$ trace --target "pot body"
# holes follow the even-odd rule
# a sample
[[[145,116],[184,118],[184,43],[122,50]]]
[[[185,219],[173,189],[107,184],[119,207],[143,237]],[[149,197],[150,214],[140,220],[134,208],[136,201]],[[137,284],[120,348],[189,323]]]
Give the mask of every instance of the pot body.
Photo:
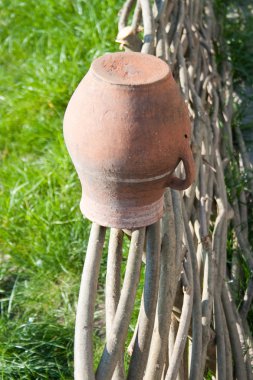
[[[81,210],[86,217],[102,225],[120,228],[133,228],[152,224],[163,215],[163,196],[165,188],[169,186],[180,189],[188,187],[193,180],[194,170],[189,141],[190,137],[190,123],[185,103],[166,63],[155,57],[138,53],[112,53],[96,60],[75,91],[68,105],[64,119],[64,137],[69,152],[79,176],[82,186]],[[185,164],[187,179],[183,180],[174,177],[173,172],[182,159]]]

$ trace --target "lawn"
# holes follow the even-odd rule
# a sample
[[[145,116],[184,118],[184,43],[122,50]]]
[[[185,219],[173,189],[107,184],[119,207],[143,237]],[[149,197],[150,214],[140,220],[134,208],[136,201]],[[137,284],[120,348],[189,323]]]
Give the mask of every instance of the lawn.
[[[1,104],[0,147],[1,172],[0,179],[0,255],[0,369],[1,379],[73,379],[73,357],[72,353],[75,311],[80,278],[90,225],[81,215],[79,208],[80,194],[80,184],[65,147],[62,134],[62,121],[65,108],[73,91],[88,69],[91,61],[105,52],[118,50],[118,45],[114,42],[117,31],[117,14],[122,2],[111,0],[103,2],[96,0],[91,2],[79,0],[4,0],[0,2],[1,11],[0,30],[1,34],[0,53],[1,70],[0,75],[0,100]]]

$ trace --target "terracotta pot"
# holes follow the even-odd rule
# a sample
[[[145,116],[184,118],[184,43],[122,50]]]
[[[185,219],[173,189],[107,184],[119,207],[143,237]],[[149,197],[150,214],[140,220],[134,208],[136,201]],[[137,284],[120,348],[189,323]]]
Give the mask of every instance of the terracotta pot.
[[[194,163],[190,146],[190,123],[187,109],[167,64],[154,56],[138,53],[112,53],[96,59],[74,93],[68,105],[64,119],[64,136],[68,150],[79,176],[82,186],[81,212],[88,218],[102,225],[120,228],[133,228],[152,224],[163,215],[163,195],[166,187],[182,190],[190,186],[194,179]],[[180,161],[184,161],[185,179],[176,178],[173,173]]]

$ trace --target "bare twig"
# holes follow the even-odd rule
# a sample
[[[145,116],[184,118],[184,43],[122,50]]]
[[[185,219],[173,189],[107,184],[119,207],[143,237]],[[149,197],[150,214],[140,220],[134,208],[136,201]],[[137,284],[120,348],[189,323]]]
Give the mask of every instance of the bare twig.
[[[253,297],[253,278],[251,277],[248,282],[248,285],[244,296],[243,303],[240,309],[240,315],[242,319],[242,320],[246,320],[247,316],[251,306]]]
[[[105,236],[106,228],[100,226],[93,222],[92,226],[83,270],[79,295],[76,317],[74,352],[75,362],[75,380],[91,379],[95,379],[93,368],[93,349],[92,338],[95,301],[100,263]]]
[[[109,243],[107,264],[106,283],[106,339],[109,340],[111,329],[116,312],[120,296],[121,282],[121,270],[122,254],[123,234],[122,230],[112,228],[110,234],[110,238]],[[119,361],[116,367],[113,375],[112,380],[121,380],[125,378],[124,369],[124,355],[122,352],[122,356]]]
[[[127,0],[124,4],[121,10],[120,11],[119,15],[120,15],[119,19],[118,26],[119,31],[123,29],[123,28],[127,26],[127,23],[128,17],[135,2],[135,0]]]
[[[162,236],[160,280],[159,285],[159,293],[156,314],[155,326],[152,338],[149,357],[145,374],[145,380],[160,379],[166,362],[167,345],[171,314],[176,292],[177,282],[179,276],[181,264],[178,259],[179,253],[178,249],[181,248],[182,234],[180,242],[180,231],[175,234],[175,226],[180,230],[181,227],[181,223],[176,224],[173,211],[173,204],[174,206],[174,210],[178,208],[180,204],[178,201],[178,194],[175,194],[172,190],[167,190],[165,196],[165,212],[162,221]],[[172,198],[172,192],[175,196]],[[178,238],[178,243],[176,240]]]
[[[140,0],[137,0],[136,5],[133,16],[132,25],[133,31],[136,32],[137,32],[139,24],[140,24],[142,11],[141,7]]]
[[[227,324],[223,308],[223,305],[221,301],[221,307],[223,323],[222,325],[224,329],[225,348],[226,360],[226,378],[228,379],[232,379],[233,377],[233,368],[232,353],[231,346]]]
[[[154,20],[151,5],[149,0],[140,0],[142,11],[143,18],[144,32],[144,42],[142,48],[142,53],[151,54],[153,54],[154,50]]]
[[[146,261],[145,283],[143,293],[143,301],[140,312],[137,334],[129,367],[128,380],[134,380],[143,379],[143,375],[148,357],[153,328],[154,324],[156,307],[158,292],[160,261],[160,220],[154,224],[148,227],[147,228],[147,238]]]
[[[192,236],[187,220],[187,214],[183,205],[183,215],[187,242],[191,258],[193,271],[194,274],[193,279],[193,306],[194,312],[192,318],[192,346],[191,353],[190,376],[190,380],[196,380],[200,379],[201,369],[202,342],[202,324],[201,319],[202,315],[201,310],[201,298],[199,278],[198,273],[198,268],[194,244]]]
[[[216,340],[217,352],[216,356],[217,358],[216,375],[216,379],[219,380],[226,379],[226,352],[225,345],[224,328],[222,312],[221,305],[220,295],[216,292],[214,294],[214,318],[215,324]]]
[[[183,356],[184,350],[189,328],[191,318],[191,314],[193,301],[193,292],[188,289],[188,293],[184,292],[184,297],[181,316],[177,334],[172,354],[170,360],[169,367],[166,375],[165,380],[175,380],[177,377],[181,361]],[[193,279],[191,261],[189,253],[186,259],[184,262],[184,266],[189,283],[192,289]]]
[[[244,362],[243,354],[241,345],[238,333],[236,326],[236,321],[234,313],[231,304],[232,300],[229,296],[227,285],[224,285],[222,289],[222,301],[226,318],[229,333],[230,337],[232,351],[233,353],[236,377],[238,380],[242,380],[247,379],[247,374]]]
[[[138,284],[142,259],[142,255],[145,236],[145,227],[132,232],[131,244],[124,281],[118,305],[111,329],[109,338],[106,343],[101,360],[97,369],[96,376],[96,380],[110,380],[120,356],[123,350],[131,314],[134,304],[135,296]]]

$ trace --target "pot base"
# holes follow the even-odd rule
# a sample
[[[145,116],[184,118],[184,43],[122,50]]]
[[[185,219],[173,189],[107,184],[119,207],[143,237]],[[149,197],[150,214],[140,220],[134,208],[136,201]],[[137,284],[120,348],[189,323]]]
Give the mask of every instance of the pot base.
[[[120,207],[120,205],[113,206],[99,203],[89,198],[85,195],[82,199],[80,204],[80,208],[83,215],[90,220],[99,224],[106,227],[111,227],[123,229],[131,229],[138,228],[150,225],[154,223],[160,219],[163,214],[163,209],[164,195],[159,200],[154,202],[154,203],[143,206]]]

